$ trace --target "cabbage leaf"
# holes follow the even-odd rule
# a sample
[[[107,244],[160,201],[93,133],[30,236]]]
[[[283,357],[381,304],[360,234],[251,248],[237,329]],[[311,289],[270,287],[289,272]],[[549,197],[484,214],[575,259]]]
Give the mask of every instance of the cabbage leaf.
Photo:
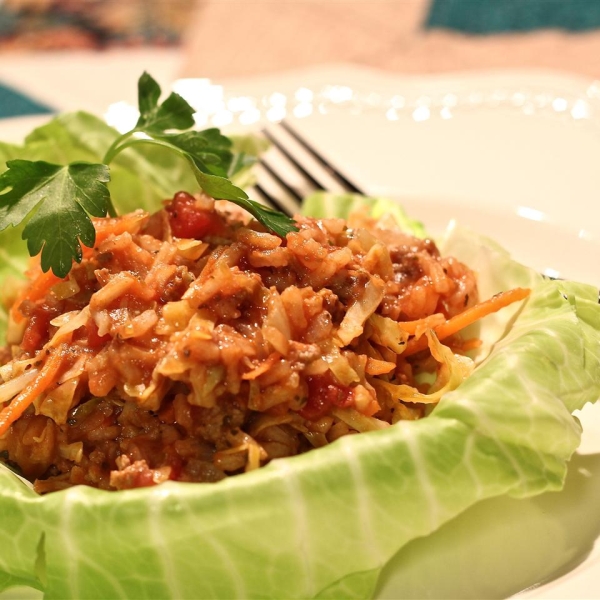
[[[325,218],[345,218],[356,210],[367,208],[371,216],[378,219],[390,217],[405,231],[416,237],[423,238],[427,236],[425,229],[422,223],[408,216],[404,210],[398,203],[384,197],[369,197],[354,193],[335,194],[323,191],[316,191],[309,196],[303,201],[302,211],[304,215],[320,219]]]
[[[474,373],[455,390],[446,394],[425,420],[400,422],[384,430],[342,438],[329,446],[292,458],[275,460],[266,467],[213,484],[166,483],[153,488],[114,492],[78,487],[40,497],[11,472],[0,466],[0,582],[25,582],[44,591],[46,598],[282,598],[364,598],[372,595],[382,568],[407,542],[427,535],[480,500],[502,495],[524,497],[563,487],[568,461],[579,444],[581,428],[570,412],[600,397],[600,309],[597,289],[575,283],[547,281],[512,260],[503,249],[481,236],[454,225],[440,246],[478,270],[482,298],[517,285],[531,286],[532,294],[524,304],[486,318],[479,326],[484,345]]]

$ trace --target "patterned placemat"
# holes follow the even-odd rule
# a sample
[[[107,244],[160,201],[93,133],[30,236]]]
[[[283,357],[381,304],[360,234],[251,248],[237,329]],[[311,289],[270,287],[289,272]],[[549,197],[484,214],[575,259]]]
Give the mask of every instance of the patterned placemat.
[[[116,46],[138,46],[143,45],[166,46],[179,44],[196,0],[0,0],[0,50],[12,49],[27,50],[96,49]]]

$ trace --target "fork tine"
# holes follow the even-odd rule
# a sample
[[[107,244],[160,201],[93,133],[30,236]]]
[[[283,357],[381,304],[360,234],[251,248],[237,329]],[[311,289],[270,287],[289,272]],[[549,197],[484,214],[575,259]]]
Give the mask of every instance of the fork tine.
[[[271,143],[271,147],[262,162],[267,162],[269,155],[274,162],[277,161],[279,170],[284,171],[289,185],[299,191],[303,189],[304,195],[315,190],[321,190],[325,187],[294,157],[291,150],[286,146],[287,140],[282,140],[274,134],[272,130],[265,129],[264,134]]]
[[[319,189],[323,187],[315,181],[292,160],[282,152],[280,148],[272,144],[260,161],[264,168],[275,178],[288,194],[294,197],[299,204],[307,195]]]
[[[330,191],[335,193],[354,192],[360,193],[360,190],[343,176],[318,153],[287,123],[283,122],[277,125],[270,125],[264,130],[264,134],[273,145],[273,156],[277,155],[280,159],[285,161],[287,169],[277,170],[282,176],[286,173],[291,178],[292,168],[296,178],[296,183],[290,183],[290,187],[299,188],[299,181],[303,181],[304,188],[310,186],[311,190],[318,189]],[[305,189],[302,194],[306,195]]]
[[[280,178],[275,174],[262,161],[255,166],[257,182],[254,186],[255,189],[267,204],[271,205],[278,210],[291,216],[298,212],[300,207],[299,197],[287,188]]]
[[[298,204],[300,203],[307,193],[310,193],[311,189],[307,189],[300,185],[296,185],[288,179],[286,180],[285,176],[281,171],[283,170],[272,165],[270,160],[266,157],[261,162],[261,164],[264,169]]]
[[[289,121],[281,121],[280,126],[301,145],[315,160],[319,162],[329,175],[342,185],[345,191],[353,193],[364,194],[364,191],[358,187],[343,174],[332,165],[314,146],[310,145],[306,138],[299,133],[299,131],[292,126]]]

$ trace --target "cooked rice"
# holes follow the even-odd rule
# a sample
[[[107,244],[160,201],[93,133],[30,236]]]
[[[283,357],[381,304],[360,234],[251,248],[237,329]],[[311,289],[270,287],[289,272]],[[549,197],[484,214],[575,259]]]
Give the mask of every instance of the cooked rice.
[[[455,258],[441,257],[433,241],[417,239],[359,213],[347,220],[297,217],[299,230],[282,239],[253,221],[247,223],[233,205],[179,192],[163,211],[151,216],[141,211],[115,219],[97,220],[98,242],[68,276],[40,292],[44,276],[36,266],[12,313],[8,347],[1,369],[0,402],[6,403],[37,376],[48,356],[59,355],[57,377],[0,439],[0,452],[44,493],[83,483],[103,489],[123,489],[152,485],[166,480],[210,482],[330,443],[344,435],[384,428],[401,419],[416,419],[425,415],[427,396],[444,387],[448,369],[431,328],[478,302],[475,275]],[[404,357],[408,337],[428,335],[430,350]],[[460,349],[459,339],[444,342]],[[429,369],[434,374],[428,380],[420,375]],[[407,388],[413,395],[396,393]]]

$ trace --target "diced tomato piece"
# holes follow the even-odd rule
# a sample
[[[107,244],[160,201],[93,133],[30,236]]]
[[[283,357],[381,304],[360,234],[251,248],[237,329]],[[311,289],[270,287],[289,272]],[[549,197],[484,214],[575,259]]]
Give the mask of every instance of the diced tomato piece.
[[[106,334],[102,336],[99,335],[98,327],[91,318],[86,325],[87,333],[87,346],[91,349],[96,349],[103,346],[107,343],[112,339],[110,335]]]
[[[308,390],[308,399],[306,404],[298,413],[307,420],[316,421],[330,412],[332,405],[339,407],[347,407],[352,405],[354,400],[352,388],[341,384],[329,370],[326,374],[309,377],[307,378]]]
[[[57,316],[58,312],[55,308],[51,308],[43,303],[35,308],[26,328],[21,345],[22,349],[28,352],[34,352],[42,348],[49,338],[49,333],[50,321]]]
[[[175,237],[184,238],[201,239],[208,235],[218,235],[223,229],[223,223],[221,218],[216,212],[199,209],[194,197],[184,192],[180,192],[174,195],[172,202],[165,208],[169,215],[169,220],[172,232]]]

